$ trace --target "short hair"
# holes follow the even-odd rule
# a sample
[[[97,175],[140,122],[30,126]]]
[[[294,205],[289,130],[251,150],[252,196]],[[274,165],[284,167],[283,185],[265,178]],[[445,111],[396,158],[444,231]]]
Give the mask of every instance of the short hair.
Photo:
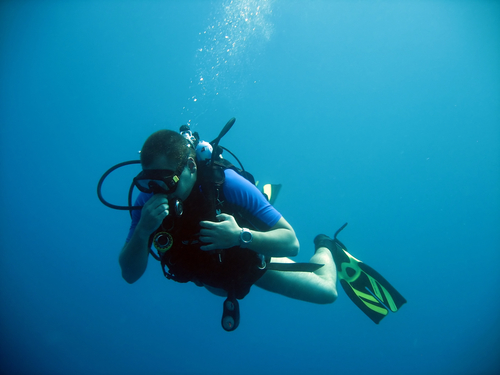
[[[143,146],[140,156],[141,163],[143,167],[147,167],[154,163],[158,158],[165,158],[169,161],[174,161],[178,169],[183,167],[188,157],[195,157],[195,152],[185,137],[174,131],[170,130],[159,130],[148,137]]]

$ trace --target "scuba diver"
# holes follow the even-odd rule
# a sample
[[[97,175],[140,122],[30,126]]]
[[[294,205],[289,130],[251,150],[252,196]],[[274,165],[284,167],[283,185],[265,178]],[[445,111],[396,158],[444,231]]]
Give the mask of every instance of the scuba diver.
[[[315,251],[308,263],[297,263],[290,259],[299,253],[299,242],[293,228],[272,204],[281,185],[269,185],[264,193],[257,188],[253,176],[242,168],[236,167],[221,156],[223,148],[217,144],[235,122],[234,118],[229,121],[216,139],[210,143],[203,141],[185,125],[181,127],[181,131],[161,130],[154,133],[146,140],[140,153],[141,172],[134,178],[129,195],[129,206],[114,206],[105,201],[101,194],[102,182],[111,171],[130,162],[121,163],[106,172],[98,183],[98,195],[102,202],[110,207],[130,210],[132,219],[130,230],[119,256],[119,263],[124,280],[134,284],[146,271],[150,253],[159,261],[166,278],[179,282],[191,282],[225,298],[221,323],[226,332],[238,328],[240,317],[238,301],[248,294],[252,285],[295,299],[318,304],[331,304],[337,299],[337,278],[355,304],[377,324],[391,311],[396,312],[406,301],[380,274],[349,254],[343,244],[336,237],[346,224],[332,238],[320,234],[314,239]],[[133,186],[140,190],[134,206],[130,206]]]

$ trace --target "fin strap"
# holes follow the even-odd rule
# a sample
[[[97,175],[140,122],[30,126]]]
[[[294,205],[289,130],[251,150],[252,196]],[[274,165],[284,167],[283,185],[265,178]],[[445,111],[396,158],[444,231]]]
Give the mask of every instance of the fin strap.
[[[268,263],[266,267],[267,270],[271,270],[291,272],[313,272],[324,266],[324,264],[310,263],[276,263]]]

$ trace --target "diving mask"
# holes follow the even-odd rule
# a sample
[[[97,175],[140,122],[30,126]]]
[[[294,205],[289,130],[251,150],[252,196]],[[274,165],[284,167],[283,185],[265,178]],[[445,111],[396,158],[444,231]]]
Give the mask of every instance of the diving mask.
[[[154,169],[152,170],[144,170],[137,175],[133,180],[134,185],[143,193],[151,193],[172,194],[176,190],[179,180],[178,173],[172,170],[164,169]]]

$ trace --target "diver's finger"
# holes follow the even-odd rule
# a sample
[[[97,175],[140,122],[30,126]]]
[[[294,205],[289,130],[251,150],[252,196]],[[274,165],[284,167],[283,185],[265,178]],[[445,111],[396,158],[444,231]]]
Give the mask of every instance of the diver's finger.
[[[206,251],[215,250],[216,248],[214,244],[207,244],[209,245],[204,245],[199,248],[203,251]]]
[[[221,213],[216,216],[216,219],[220,222],[230,220],[234,217],[232,216],[227,214]]]
[[[201,236],[200,235],[199,240],[202,242],[206,244],[213,244],[213,238],[210,236]]]
[[[214,232],[210,229],[200,229],[199,235],[202,236],[208,236],[212,234]]]
[[[210,221],[200,221],[200,226],[211,229],[215,228],[217,225],[217,223]]]

